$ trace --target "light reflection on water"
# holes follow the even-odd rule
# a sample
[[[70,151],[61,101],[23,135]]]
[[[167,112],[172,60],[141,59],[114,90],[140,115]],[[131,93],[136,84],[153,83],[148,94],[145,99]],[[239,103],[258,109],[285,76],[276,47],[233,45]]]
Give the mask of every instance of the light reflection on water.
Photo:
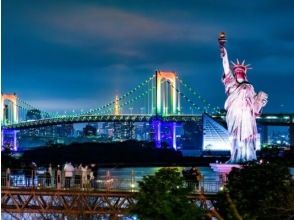
[[[97,172],[98,172],[98,176],[105,176],[108,172],[113,176],[124,177],[124,176],[128,178],[131,176],[129,175],[135,175],[136,178],[142,179],[143,177],[144,176],[149,175],[153,175],[160,169],[164,167],[129,167],[119,168],[115,167],[113,168],[99,168]],[[204,179],[214,180],[218,181],[216,173],[212,171],[210,167],[197,167],[201,174],[203,175]],[[189,169],[192,167],[171,167],[173,168],[177,168],[181,173],[183,169]]]

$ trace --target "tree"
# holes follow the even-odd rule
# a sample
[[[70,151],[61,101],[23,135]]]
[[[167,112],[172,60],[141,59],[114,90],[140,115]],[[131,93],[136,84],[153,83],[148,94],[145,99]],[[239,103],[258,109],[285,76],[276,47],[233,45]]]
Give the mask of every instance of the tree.
[[[7,148],[3,148],[5,149],[1,152],[1,163],[2,169],[10,168],[11,169],[17,169],[19,168],[21,164],[21,160],[16,158],[13,154],[11,150],[11,147],[7,146]]]
[[[138,218],[148,220],[148,219],[157,220],[187,220],[204,219],[204,214],[200,208],[199,208],[188,199],[187,196],[191,191],[185,186],[183,177],[181,176],[179,171],[175,168],[162,168],[153,176],[144,176],[142,181],[139,182],[140,190],[136,196],[137,202],[131,209],[131,213],[138,215]]]
[[[249,163],[244,165],[241,169],[234,168],[228,176],[228,182],[226,186],[226,191],[219,194],[218,199],[216,204],[216,208],[221,215],[226,219],[236,219],[236,215],[240,214],[244,220],[260,220],[265,219],[269,220],[290,219],[294,219],[294,182],[289,171],[288,167],[282,164],[274,163],[264,163],[260,164],[256,163]],[[232,205],[236,206],[236,210],[231,209]]]

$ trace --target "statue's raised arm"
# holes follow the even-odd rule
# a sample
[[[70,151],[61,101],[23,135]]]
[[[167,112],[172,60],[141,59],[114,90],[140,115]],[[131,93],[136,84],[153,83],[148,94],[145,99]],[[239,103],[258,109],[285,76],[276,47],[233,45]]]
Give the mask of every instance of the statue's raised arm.
[[[225,41],[226,43],[225,33],[223,32],[221,32],[218,39],[219,44],[220,48],[220,51],[221,57],[223,61],[223,65],[224,73],[225,75],[230,74],[230,68],[229,63],[228,56],[227,52],[225,48]]]

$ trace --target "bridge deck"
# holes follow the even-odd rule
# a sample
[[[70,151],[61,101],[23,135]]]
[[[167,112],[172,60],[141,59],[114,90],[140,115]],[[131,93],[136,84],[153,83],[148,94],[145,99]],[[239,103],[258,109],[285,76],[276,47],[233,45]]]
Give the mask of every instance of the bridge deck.
[[[10,124],[2,126],[3,129],[22,129],[34,127],[38,127],[55,125],[60,124],[82,123],[89,122],[147,122],[158,119],[162,121],[172,121],[176,122],[193,121],[197,121],[201,120],[202,116],[200,115],[171,115],[163,117],[159,117],[152,115],[82,115],[84,116],[79,116],[61,117],[57,118],[43,119],[32,121],[21,122],[14,124]]]
[[[199,121],[202,119],[202,115],[176,115],[158,116],[152,115],[134,114],[129,115],[91,115],[71,116],[43,119],[33,121],[29,121],[21,122],[13,124],[8,124],[1,127],[4,129],[24,129],[28,128],[48,126],[62,124],[80,123],[91,122],[147,122],[158,119],[162,121],[182,122],[191,121]],[[281,125],[288,126],[294,124],[294,114],[264,114],[257,118],[257,122],[261,124],[268,125]],[[225,123],[225,116],[216,115],[212,117]]]

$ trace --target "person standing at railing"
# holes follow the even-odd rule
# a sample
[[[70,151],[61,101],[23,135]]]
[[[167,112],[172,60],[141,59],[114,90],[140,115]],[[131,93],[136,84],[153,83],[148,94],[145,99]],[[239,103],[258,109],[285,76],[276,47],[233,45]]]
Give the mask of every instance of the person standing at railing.
[[[50,163],[49,162],[48,173],[50,177],[50,186],[52,183],[52,179],[53,175],[52,164]]]
[[[33,188],[35,186],[36,172],[37,168],[37,164],[34,162],[32,162],[30,167],[31,169],[32,184]]]
[[[81,182],[82,184],[82,188],[86,188],[87,184],[88,180],[87,182],[87,176],[88,166],[82,167],[84,166],[81,166],[82,178]]]
[[[6,171],[6,187],[10,187],[11,183],[11,172],[10,168],[7,168]]]
[[[65,188],[70,188],[70,186],[71,180],[73,176],[74,168],[72,164],[71,163],[71,162],[67,163],[66,163],[64,167],[65,183]]]
[[[56,175],[56,187],[57,189],[61,189],[61,175],[62,173],[60,169],[60,165],[57,166]]]
[[[50,162],[47,172],[46,170],[46,172],[45,176],[46,180],[46,185],[47,187],[51,186],[52,172],[52,167]]]
[[[106,190],[110,190],[112,188],[113,184],[114,181],[112,176],[111,175],[109,170],[106,171],[105,182],[105,188]]]
[[[90,177],[91,187],[96,188],[97,186],[96,182],[97,174],[97,165],[95,164],[91,164],[91,170]]]
[[[27,166],[29,165],[25,166],[24,172],[25,178],[25,185],[26,187],[30,187],[30,182],[31,174],[31,170],[29,166]]]
[[[89,173],[90,171],[89,178],[91,188],[92,188],[96,187],[94,185],[95,180],[92,169],[90,167]]]

